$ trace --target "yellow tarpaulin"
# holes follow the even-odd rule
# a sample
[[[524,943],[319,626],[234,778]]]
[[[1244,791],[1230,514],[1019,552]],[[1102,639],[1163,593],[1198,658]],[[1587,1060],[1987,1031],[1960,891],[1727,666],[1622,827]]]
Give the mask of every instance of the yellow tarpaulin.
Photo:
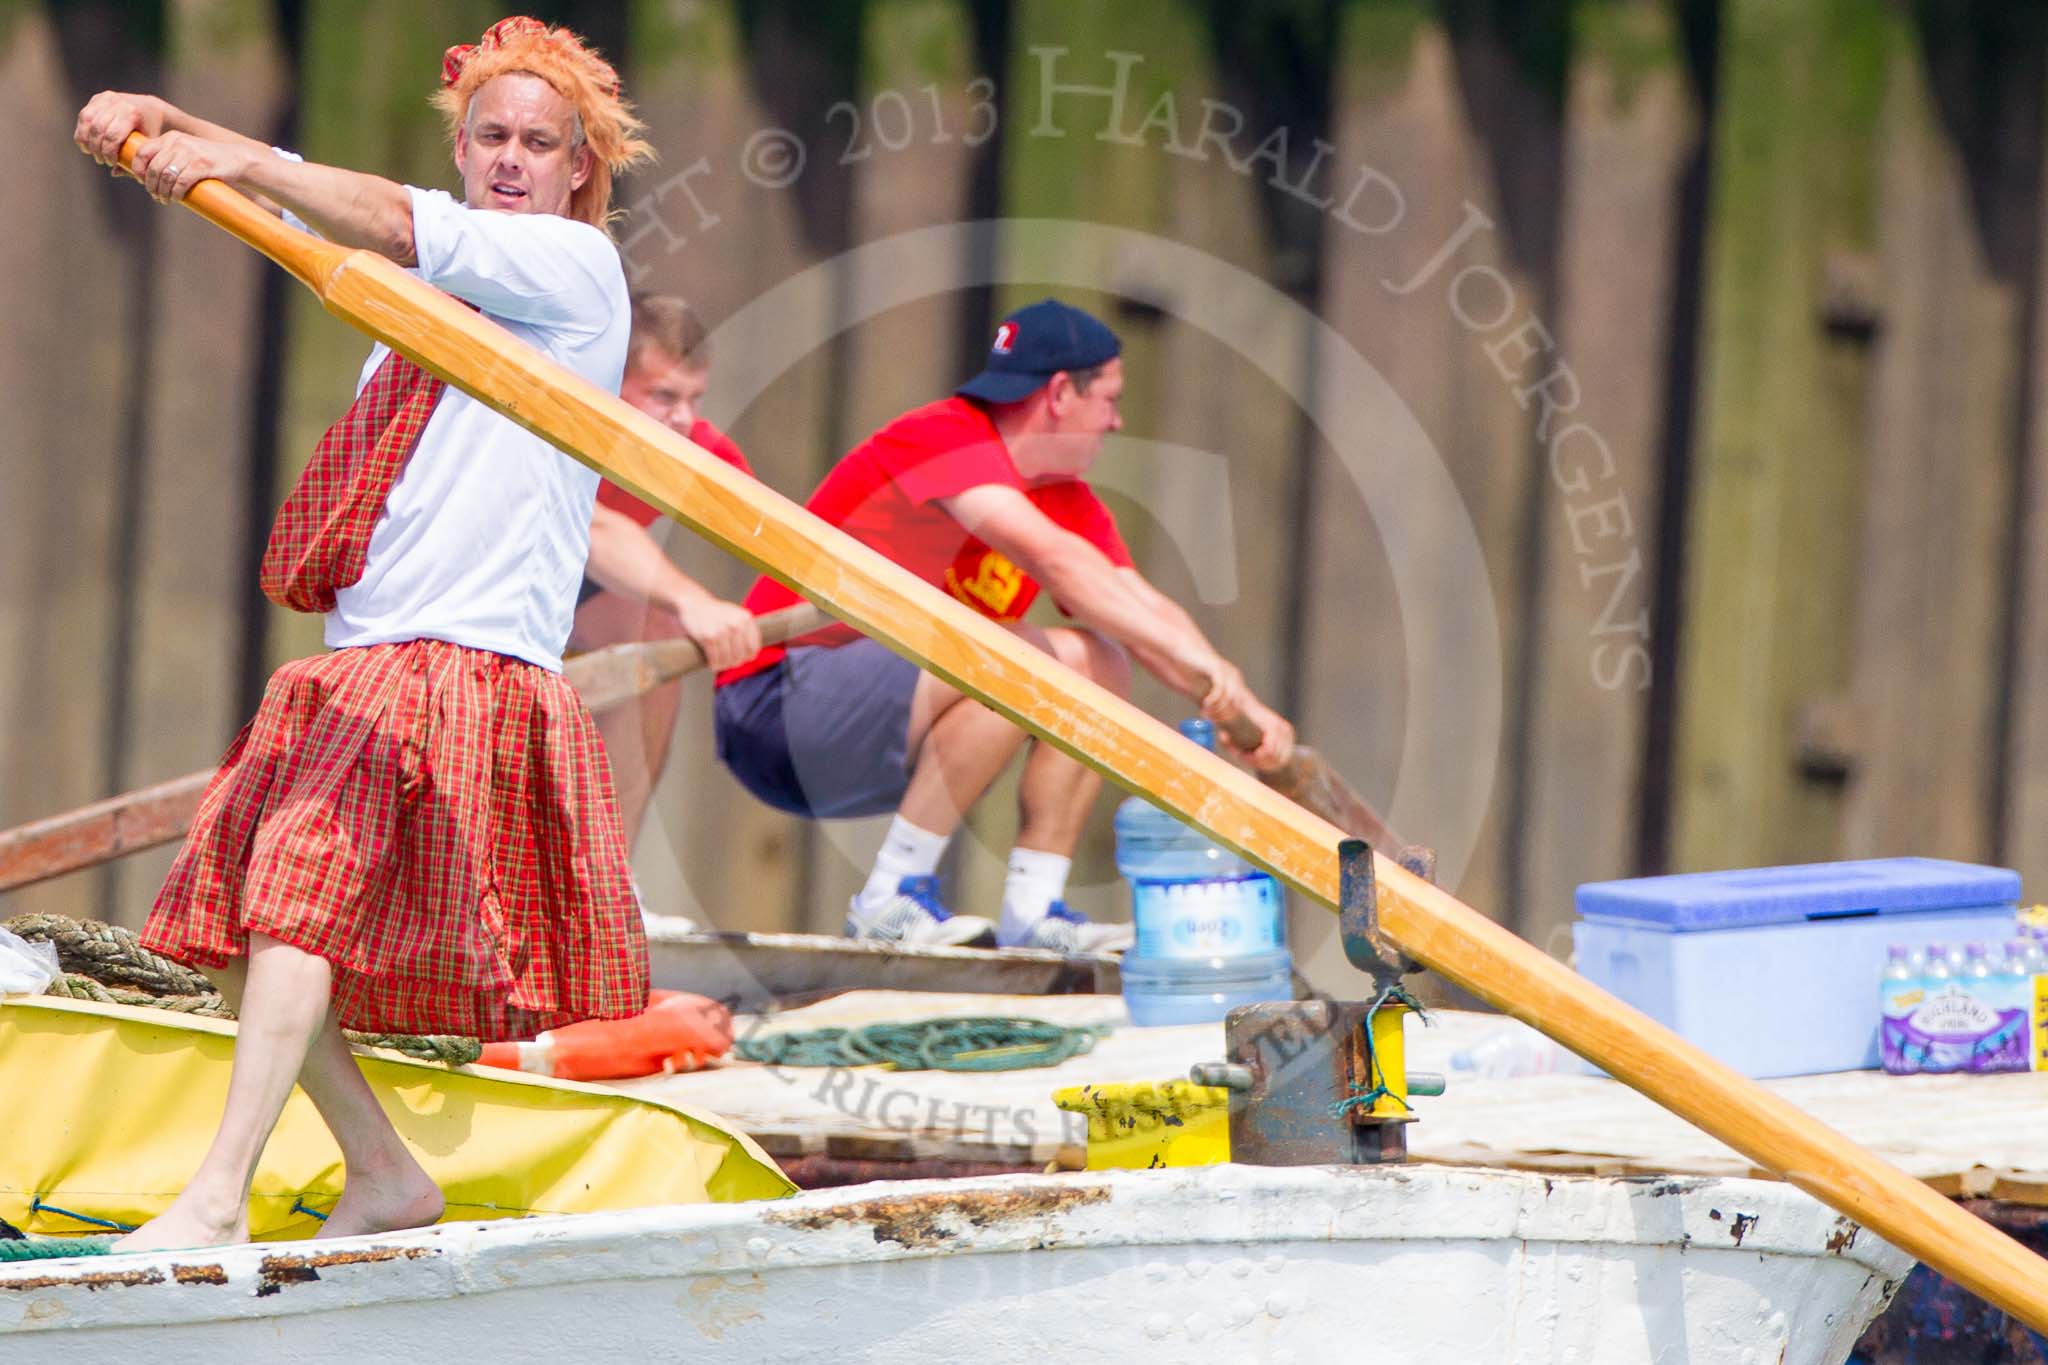
[[[133,1226],[161,1211],[195,1169],[223,1113],[235,1025],[163,1011],[44,997],[0,999],[0,1219],[37,1234],[104,1231],[72,1215]],[[795,1188],[757,1145],[712,1116],[598,1087],[477,1067],[452,1068],[359,1048],[359,1063],[398,1130],[446,1196],[448,1221],[783,1197]],[[339,1196],[343,1182],[340,1155],[306,1095],[295,1090],[256,1170],[250,1228],[258,1240],[309,1236]]]

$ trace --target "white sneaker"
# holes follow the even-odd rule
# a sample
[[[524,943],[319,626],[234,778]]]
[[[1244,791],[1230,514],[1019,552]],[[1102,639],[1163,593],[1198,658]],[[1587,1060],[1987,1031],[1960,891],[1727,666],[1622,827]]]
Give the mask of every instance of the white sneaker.
[[[1105,954],[1123,953],[1133,947],[1135,942],[1134,926],[1127,923],[1097,923],[1069,907],[1062,901],[1054,901],[1044,915],[1016,942],[1004,946],[1046,949],[1069,954],[1082,953]]]
[[[895,894],[873,910],[863,908],[858,895],[851,901],[845,925],[845,936],[858,940],[933,946],[968,946],[993,944],[995,924],[984,918],[950,913],[938,899],[938,879],[934,876],[903,877]]]

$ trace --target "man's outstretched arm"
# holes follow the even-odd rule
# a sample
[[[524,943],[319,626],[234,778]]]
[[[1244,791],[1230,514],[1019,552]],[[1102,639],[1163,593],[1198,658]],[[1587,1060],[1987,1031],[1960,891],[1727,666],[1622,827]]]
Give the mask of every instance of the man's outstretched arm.
[[[686,634],[703,649],[708,665],[715,669],[731,668],[754,657],[763,648],[757,621],[742,605],[721,600],[674,565],[648,531],[620,512],[599,503],[593,514],[587,575],[607,589],[632,599],[666,608],[678,618]]]
[[[1285,760],[1294,747],[1294,726],[1255,695],[1232,664],[1237,690],[1227,701],[1212,705],[1204,698],[1204,712],[1219,721],[1232,710],[1246,717],[1262,734],[1261,744],[1244,755],[1253,768],[1262,769]],[[1134,568],[1120,568],[1116,571],[1137,598],[1180,632],[1202,642],[1204,648],[1215,649],[1189,613],[1181,605],[1157,589]]]
[[[371,249],[405,266],[416,263],[411,201],[403,186],[379,176],[277,156],[265,143],[193,115],[156,96],[107,91],[97,95],[81,110],[73,136],[79,148],[104,164],[118,167],[121,145],[132,132],[148,138],[134,158],[132,172],[151,194],[164,201],[180,199],[202,180],[215,177],[245,193],[262,197],[291,211],[321,236],[339,245]]]
[[[1197,702],[1211,719],[1242,713],[1260,729],[1263,742],[1246,756],[1256,766],[1285,759],[1293,744],[1292,725],[1254,696],[1237,667],[1221,655],[1184,610],[1156,590],[1134,569],[1120,568],[1089,540],[1054,523],[1019,490],[1001,485],[983,485],[939,501],[946,510],[982,540],[1007,556],[1040,581],[1067,614],[1123,645],[1150,672],[1168,686]]]

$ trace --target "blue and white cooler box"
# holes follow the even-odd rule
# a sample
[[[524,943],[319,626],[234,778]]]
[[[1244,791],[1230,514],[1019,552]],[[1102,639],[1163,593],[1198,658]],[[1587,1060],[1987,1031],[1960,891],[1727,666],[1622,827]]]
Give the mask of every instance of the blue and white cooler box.
[[[1871,1068],[1879,1066],[1879,1021],[1874,1002],[1888,944],[2006,939],[2013,933],[2021,878],[2011,870],[1926,858],[1882,859],[1675,875],[1586,884],[1577,890],[1576,963],[1581,974],[1752,1078]]]

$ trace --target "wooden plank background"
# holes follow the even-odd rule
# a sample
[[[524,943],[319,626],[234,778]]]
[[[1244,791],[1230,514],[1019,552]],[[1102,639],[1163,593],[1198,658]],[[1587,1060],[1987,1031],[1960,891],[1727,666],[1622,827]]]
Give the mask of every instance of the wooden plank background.
[[[1229,8],[1179,0],[1079,7],[1048,0],[870,0],[857,4],[562,0],[538,12],[583,27],[617,56],[663,160],[625,185],[621,243],[635,285],[684,293],[715,332],[711,416],[735,434],[767,481],[798,497],[866,430],[969,374],[993,315],[1054,286],[1104,313],[1128,345],[1127,426],[1099,470],[1143,563],[1369,796],[1448,851],[1456,890],[1551,952],[1566,952],[1575,884],[1647,871],[1916,852],[2048,872],[2048,447],[2042,438],[2046,19],[2030,7],[1903,8],[1876,0],[1588,0],[1529,7],[1365,0]],[[8,327],[0,355],[0,825],[12,825],[202,765],[225,746],[270,665],[318,648],[318,625],[262,606],[248,583],[271,507],[349,391],[364,344],[235,246],[94,172],[67,141],[75,108],[100,87],[141,86],[321,158],[445,186],[453,177],[428,96],[440,53],[496,16],[477,0],[425,10],[387,0],[9,0],[0,7],[0,104],[20,130],[21,172],[0,210]],[[835,928],[873,844],[876,822],[819,830],[759,808],[715,764],[699,678],[635,862],[652,903],[732,929]],[[140,918],[164,857],[18,893],[5,908]],[[992,914],[1014,817],[1006,791],[977,814],[953,864],[960,908]],[[1121,914],[1104,799],[1082,849],[1073,898],[1095,913]],[[1457,497],[1369,479],[1339,449],[1417,449]],[[1303,912],[1293,932],[1312,981],[1346,984],[1325,916]],[[676,530],[668,548],[693,573],[737,596],[750,575]],[[931,233],[913,281],[859,253],[913,232]],[[1422,713],[1457,717],[1464,747],[1406,748]],[[1139,700],[1168,718],[1186,707],[1148,682]]]

